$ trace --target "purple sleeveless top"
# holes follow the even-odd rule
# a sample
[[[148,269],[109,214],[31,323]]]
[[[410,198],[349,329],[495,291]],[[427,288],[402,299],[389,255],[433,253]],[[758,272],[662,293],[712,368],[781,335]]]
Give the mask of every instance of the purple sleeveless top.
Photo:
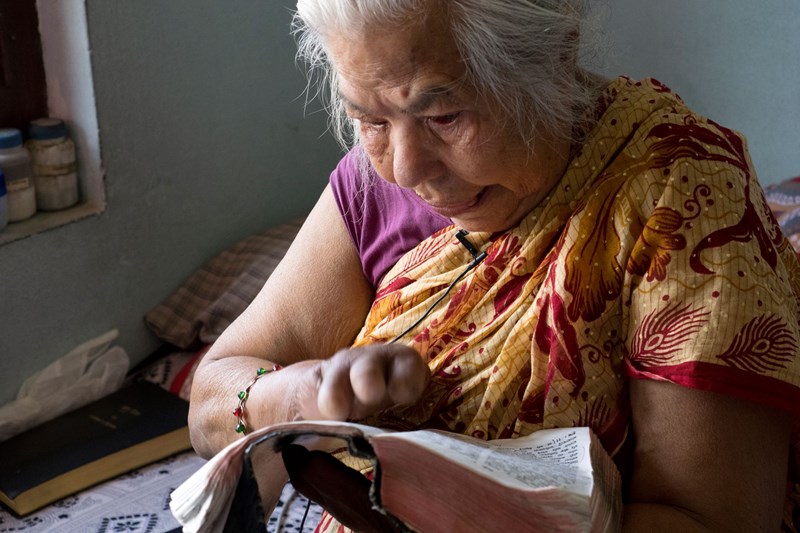
[[[359,158],[354,148],[345,155],[330,176],[331,188],[346,227],[359,255],[365,277],[375,288],[388,270],[407,252],[423,240],[442,228],[449,226],[452,222],[434,211],[411,191],[385,181],[370,167],[369,184],[363,185],[359,167]]]

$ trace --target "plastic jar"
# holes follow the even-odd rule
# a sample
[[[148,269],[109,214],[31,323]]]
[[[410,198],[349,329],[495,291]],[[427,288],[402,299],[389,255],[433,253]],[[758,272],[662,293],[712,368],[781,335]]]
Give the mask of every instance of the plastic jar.
[[[73,141],[68,138],[65,124],[62,120],[54,118],[43,118],[32,121],[29,126],[29,139],[25,145],[31,157],[33,174],[36,192],[36,200],[37,208],[42,211],[55,211],[67,208],[77,203],[79,198],[75,148]]]
[[[5,185],[4,174],[0,168],[0,231],[5,229],[8,223],[8,207],[6,189]]]
[[[8,222],[15,222],[24,220],[34,215],[36,211],[36,203],[35,188],[32,174],[31,161],[28,153],[22,144],[22,136],[20,130],[9,128],[0,130],[0,167],[3,171],[7,193],[8,213]]]

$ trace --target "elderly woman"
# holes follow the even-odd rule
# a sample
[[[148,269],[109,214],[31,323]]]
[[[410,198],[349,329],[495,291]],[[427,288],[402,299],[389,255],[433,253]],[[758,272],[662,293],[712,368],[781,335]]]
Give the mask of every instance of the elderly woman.
[[[190,422],[194,447],[210,456],[248,429],[294,419],[360,420],[396,429],[437,428],[485,439],[514,437],[551,427],[590,426],[624,474],[625,530],[706,531],[775,531],[796,492],[787,479],[791,423],[800,403],[798,304],[800,266],[766,206],[741,135],[693,113],[672,91],[654,80],[600,80],[577,68],[578,37],[585,8],[581,0],[299,0],[296,20],[301,54],[330,86],[333,126],[345,142],[352,143],[288,253],[251,306],[212,347],[197,370],[192,393]],[[251,382],[245,413],[230,414],[237,392]],[[331,508],[346,525],[368,528],[369,519]],[[325,475],[312,479],[307,483],[324,493]],[[281,370],[255,378],[258,367]],[[791,530],[791,505],[783,525]]]

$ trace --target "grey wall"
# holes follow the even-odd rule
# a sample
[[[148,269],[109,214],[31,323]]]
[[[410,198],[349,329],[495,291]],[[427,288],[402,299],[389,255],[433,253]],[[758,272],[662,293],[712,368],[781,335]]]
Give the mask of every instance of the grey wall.
[[[604,34],[605,42],[603,73],[610,75],[626,74],[635,78],[652,76],[667,84],[698,112],[741,132],[748,138],[752,158],[762,185],[800,175],[800,26],[800,3],[796,0],[646,0],[603,0],[599,7],[605,12]]]
[[[326,134],[324,114],[304,114],[302,93],[306,79],[294,61],[295,44],[289,33],[291,0],[172,0],[86,1],[108,208],[103,214],[0,247],[0,403],[12,399],[24,379],[82,342],[117,327],[121,334],[116,342],[137,362],[157,346],[157,341],[142,324],[142,316],[214,254],[242,238],[307,211],[323,187],[340,151]]]
[[[142,316],[206,260],[238,239],[308,210],[323,185],[339,151],[326,135],[323,115],[304,116],[301,95],[304,80],[293,60],[294,44],[288,33],[290,0],[86,0],[103,160],[107,176],[108,209],[102,215],[3,246],[0,250],[0,403],[12,398],[23,379],[86,340],[115,327],[122,332],[117,342],[137,361],[158,344],[142,324]],[[800,175],[800,3],[795,0],[670,0],[605,0],[608,47],[603,53],[602,71],[609,75],[653,76],[672,86],[694,109],[746,134],[762,183]]]

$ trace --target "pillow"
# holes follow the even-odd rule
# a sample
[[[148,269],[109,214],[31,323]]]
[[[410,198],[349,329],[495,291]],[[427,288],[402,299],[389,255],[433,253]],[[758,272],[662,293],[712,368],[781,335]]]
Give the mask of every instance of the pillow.
[[[784,234],[795,249],[800,251],[800,177],[797,177],[764,187],[764,191],[767,202],[774,214]]]
[[[179,287],[161,303],[146,314],[144,320],[149,329],[161,340],[185,350],[213,343],[226,328],[252,301],[285,254],[305,219],[299,218],[244,239],[220,253],[193,274]]]

